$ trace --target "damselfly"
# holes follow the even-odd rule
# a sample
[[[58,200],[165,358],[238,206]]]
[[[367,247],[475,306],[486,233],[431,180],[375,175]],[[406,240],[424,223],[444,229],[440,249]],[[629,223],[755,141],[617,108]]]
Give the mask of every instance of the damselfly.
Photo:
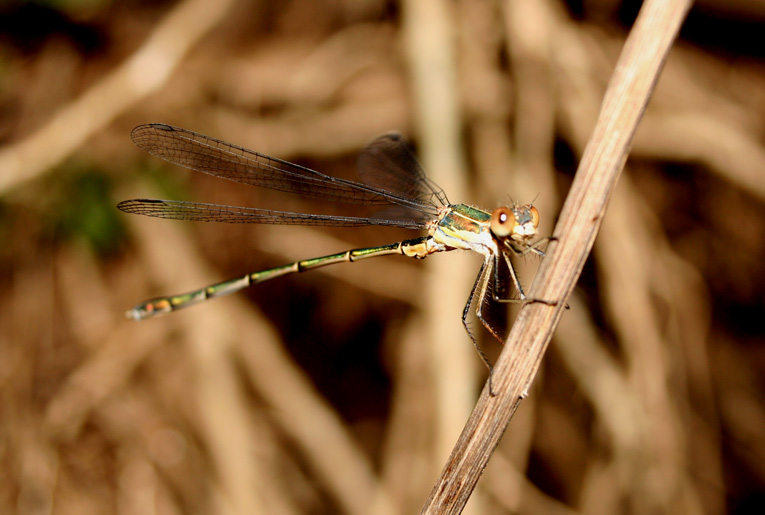
[[[491,368],[467,322],[471,306],[475,305],[477,318],[500,342],[504,336],[500,316],[492,314],[491,305],[503,302],[523,302],[528,301],[510,259],[510,254],[534,253],[544,255],[537,247],[543,240],[533,242],[539,222],[539,212],[531,205],[512,204],[489,212],[463,204],[450,204],[442,190],[426,177],[405,139],[399,134],[388,134],[378,138],[361,152],[357,164],[362,183],[326,175],[310,169],[193,132],[163,124],[148,124],[136,127],[131,134],[133,141],[141,148],[158,157],[187,168],[244,184],[263,187],[329,202],[377,206],[380,210],[368,217],[357,217],[300,213],[191,202],[148,199],[126,200],[117,205],[124,212],[178,220],[355,227],[372,225],[424,230],[429,235],[380,246],[350,250],[336,254],[299,261],[214,284],[185,294],[152,299],[137,305],[126,313],[128,317],[139,320],[193,305],[205,300],[235,292],[254,284],[292,273],[302,272],[323,266],[380,256],[398,254],[415,258],[424,258],[433,253],[454,250],[472,250],[483,255],[484,259],[462,315],[463,324],[486,364]],[[519,298],[511,297],[514,290]]]

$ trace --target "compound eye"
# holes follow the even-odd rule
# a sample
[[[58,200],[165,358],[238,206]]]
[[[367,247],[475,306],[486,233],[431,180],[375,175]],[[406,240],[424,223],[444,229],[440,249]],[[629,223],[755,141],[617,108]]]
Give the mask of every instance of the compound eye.
[[[497,238],[505,238],[511,235],[513,232],[517,223],[515,216],[511,208],[505,207],[501,207],[494,210],[491,215],[490,224],[490,230]]]
[[[530,211],[532,219],[532,224],[535,230],[536,229],[537,229],[539,224],[540,218],[539,212],[538,211],[534,206],[530,206]]]

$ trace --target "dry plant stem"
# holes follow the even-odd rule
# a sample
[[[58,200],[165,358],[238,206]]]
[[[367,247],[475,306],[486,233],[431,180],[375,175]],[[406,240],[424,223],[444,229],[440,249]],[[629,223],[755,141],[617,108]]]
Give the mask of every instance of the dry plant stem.
[[[670,48],[691,3],[686,0],[669,2],[653,0],[645,2],[626,42],[605,97],[602,109],[591,139],[586,149],[554,234],[559,239],[552,243],[529,292],[531,298],[555,299],[559,302],[554,306],[538,303],[526,304],[517,319],[493,374],[493,387],[498,394],[493,398],[485,388],[421,513],[455,514],[461,512],[519,403],[526,395],[569,296],[577,281],[594,241],[607,204],[625,162],[631,141]]]
[[[80,97],[66,106],[47,123],[27,138],[11,146],[0,150],[0,192],[4,192],[37,177],[64,159],[96,132],[147,95],[157,90],[162,86],[191,47],[224,17],[233,1],[209,2],[205,0],[185,0],[166,15],[145,43],[125,62],[94,85]]]
[[[467,190],[465,160],[461,143],[459,101],[455,52],[454,19],[450,2],[443,0],[409,0],[403,3],[405,39],[415,110],[413,114],[420,137],[420,154],[423,166],[446,192],[456,195]],[[429,263],[424,289],[427,293],[427,300],[423,305],[424,319],[428,335],[426,345],[430,352],[435,399],[434,406],[436,417],[433,427],[433,473],[440,467],[442,457],[447,455],[471,408],[476,394],[465,386],[476,383],[472,348],[460,339],[452,338],[453,334],[465,334],[456,317],[446,322],[442,314],[449,312],[464,302],[463,296],[474,280],[474,272],[467,267],[455,267],[444,258]]]

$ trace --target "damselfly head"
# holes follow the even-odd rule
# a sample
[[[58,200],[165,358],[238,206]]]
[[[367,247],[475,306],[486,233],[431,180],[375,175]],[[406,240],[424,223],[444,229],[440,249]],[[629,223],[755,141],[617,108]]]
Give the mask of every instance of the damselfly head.
[[[493,235],[499,239],[504,239],[509,238],[517,242],[523,243],[528,241],[536,235],[536,231],[539,224],[539,214],[537,209],[530,204],[521,206],[515,205],[511,207],[507,206],[499,207],[492,212],[490,223],[490,228]]]

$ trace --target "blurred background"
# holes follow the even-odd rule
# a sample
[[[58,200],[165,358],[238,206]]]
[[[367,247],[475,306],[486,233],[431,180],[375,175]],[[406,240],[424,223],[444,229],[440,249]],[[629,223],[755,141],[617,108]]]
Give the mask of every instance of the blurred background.
[[[153,197],[305,211],[317,207],[298,199],[205,176],[160,161],[135,147],[128,137],[133,126],[153,121],[177,125],[335,175],[355,179],[355,156],[365,144],[388,129],[409,136],[426,170],[452,200],[490,209],[516,201],[535,203],[542,215],[541,233],[549,236],[599,110],[600,100],[640,3],[607,1],[371,0],[210,1],[7,0],[0,5],[0,496],[0,512],[26,514],[414,513],[420,510],[488,375],[459,320],[482,258],[456,251],[419,261],[391,257],[297,274],[163,317],[137,322],[123,318],[126,309],[146,298],[183,292],[225,279],[287,262],[418,236],[411,231],[378,228],[337,230],[176,222],[124,215],[114,207],[121,199]],[[765,286],[765,4],[754,0],[704,0],[696,4],[665,67],[591,257],[527,399],[520,406],[468,505],[465,513],[760,513],[765,505],[764,298]],[[492,360],[500,348],[473,317],[470,322]],[[530,285],[539,259],[518,259],[524,284]]]

